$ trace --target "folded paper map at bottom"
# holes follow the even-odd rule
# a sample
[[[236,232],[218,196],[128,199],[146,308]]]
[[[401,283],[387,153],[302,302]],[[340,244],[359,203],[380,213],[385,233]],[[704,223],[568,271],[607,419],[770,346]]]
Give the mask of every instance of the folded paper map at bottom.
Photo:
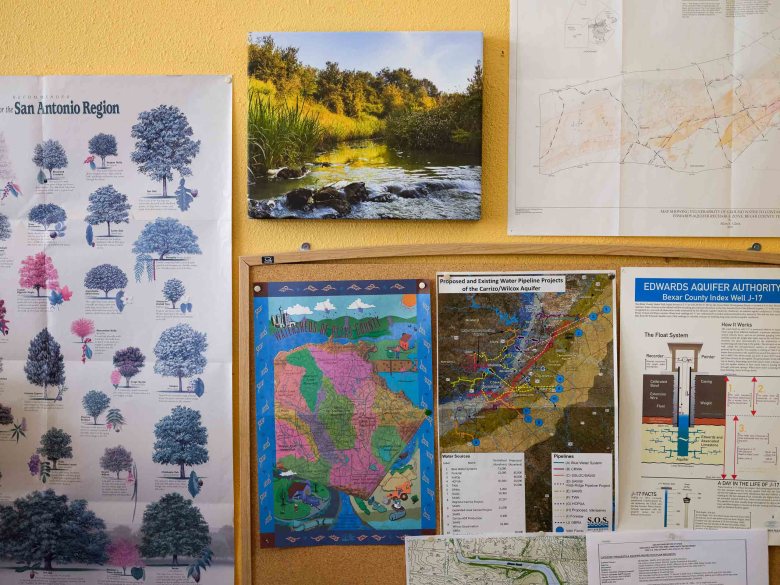
[[[406,538],[407,585],[470,585],[486,583],[497,585],[625,585],[633,584],[660,585],[682,583],[705,583],[709,585],[768,585],[768,557],[767,534],[764,530],[676,531],[591,532],[586,535],[565,535],[544,533],[515,535],[467,536],[423,536]]]

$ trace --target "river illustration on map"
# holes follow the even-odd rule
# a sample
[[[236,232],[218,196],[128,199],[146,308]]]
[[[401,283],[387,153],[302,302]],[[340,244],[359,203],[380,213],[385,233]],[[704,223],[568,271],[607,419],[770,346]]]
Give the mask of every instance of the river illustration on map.
[[[472,585],[478,583],[489,583],[497,585],[588,585],[586,544],[584,535],[570,535],[564,536],[539,533],[533,535],[459,536],[450,535],[421,537],[408,539],[406,549],[407,585]]]
[[[433,533],[436,525],[434,494],[431,337],[429,284],[418,280],[258,283],[255,299],[255,367],[262,546],[293,546],[327,544],[401,544],[405,535]]]

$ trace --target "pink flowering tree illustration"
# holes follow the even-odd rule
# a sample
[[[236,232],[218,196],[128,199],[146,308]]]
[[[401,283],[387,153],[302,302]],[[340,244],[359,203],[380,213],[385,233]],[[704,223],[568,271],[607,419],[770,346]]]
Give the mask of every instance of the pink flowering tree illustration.
[[[140,566],[142,562],[140,555],[136,546],[131,540],[125,538],[121,538],[111,542],[108,548],[109,562],[112,566],[121,567],[123,571],[123,575],[126,575],[127,567],[133,567]]]
[[[94,321],[86,318],[80,318],[73,321],[71,325],[71,332],[79,338],[81,342],[84,342],[87,337],[94,333],[95,330]]]
[[[82,352],[81,361],[85,364],[87,359],[91,359],[92,355],[92,350],[89,344],[92,342],[92,338],[90,337],[95,331],[94,321],[86,318],[80,318],[72,321],[70,330],[80,341]]]
[[[41,289],[45,289],[56,290],[59,286],[58,277],[58,273],[50,257],[43,252],[39,252],[22,260],[19,272],[19,285],[24,288],[36,289],[36,296],[40,296]]]

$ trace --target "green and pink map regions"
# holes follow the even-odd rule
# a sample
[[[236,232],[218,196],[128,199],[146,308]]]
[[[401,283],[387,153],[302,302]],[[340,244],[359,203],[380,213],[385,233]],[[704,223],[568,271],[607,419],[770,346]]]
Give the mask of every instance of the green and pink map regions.
[[[400,544],[406,535],[435,532],[430,316],[430,299],[427,282],[412,280],[284,283],[259,283],[260,292],[255,295],[255,331],[261,533],[262,546],[295,546],[325,544]]]

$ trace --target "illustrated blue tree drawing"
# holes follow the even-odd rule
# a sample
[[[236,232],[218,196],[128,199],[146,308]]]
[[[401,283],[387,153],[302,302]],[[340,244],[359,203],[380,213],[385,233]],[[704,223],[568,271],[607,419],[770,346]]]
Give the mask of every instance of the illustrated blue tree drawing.
[[[182,378],[202,373],[207,363],[207,359],[203,354],[208,347],[206,335],[195,330],[187,324],[180,324],[163,331],[154,348],[154,353],[157,359],[154,366],[154,372],[163,376],[173,376],[178,378],[179,393],[183,391]]]
[[[186,290],[181,280],[173,278],[166,281],[163,286],[163,290],[162,290],[164,298],[171,302],[172,308],[176,309],[176,303],[185,295]]]
[[[178,565],[178,555],[194,556],[199,555],[211,542],[209,527],[198,508],[178,493],[170,493],[161,497],[159,501],[151,503],[144,512],[141,529],[141,554],[146,558],[161,557],[172,557],[172,565]]]
[[[100,133],[90,138],[88,145],[88,152],[101,158],[101,168],[106,168],[105,163],[105,158],[108,156],[117,156],[117,142],[115,136],[110,134]]]
[[[129,223],[129,211],[131,207],[125,194],[119,192],[111,185],[97,188],[89,197],[89,204],[87,208],[88,215],[84,218],[89,225],[98,225],[104,223],[107,225],[107,236],[111,238],[111,224],[124,223]]]
[[[36,491],[16,500],[10,505],[0,506],[0,556],[21,564],[23,570],[30,570],[32,575],[37,568],[51,572],[54,562],[67,563],[102,564],[108,560],[107,550],[109,539],[106,533],[104,521],[89,510],[87,501],[78,499],[68,502],[68,496],[58,495],[50,489],[43,492]]]
[[[65,151],[60,142],[53,140],[46,140],[41,143],[37,144],[34,149],[34,155],[32,160],[34,164],[42,169],[46,169],[49,173],[49,177],[51,180],[53,169],[65,168],[68,164],[68,160]]]
[[[73,457],[72,444],[71,436],[63,430],[58,428],[53,427],[41,436],[41,446],[37,449],[37,453],[45,457],[52,463],[52,467],[56,470],[58,461],[65,459],[69,459]]]
[[[24,369],[28,381],[32,384],[43,387],[44,391],[44,399],[48,400],[48,386],[58,387],[59,391],[55,400],[60,400],[64,390],[65,378],[65,371],[64,360],[59,343],[55,341],[48,329],[44,328],[31,340],[28,350],[28,356]]]
[[[118,479],[121,471],[126,471],[130,472],[132,468],[133,462],[132,453],[120,445],[112,448],[106,448],[103,455],[100,459],[100,466],[107,471],[115,473]]]
[[[56,204],[49,203],[37,204],[29,210],[28,219],[32,223],[38,224],[45,230],[49,231],[49,226],[53,225],[54,227],[51,233],[52,238],[63,237],[65,232],[65,223],[67,219],[67,215],[64,209]]]
[[[167,182],[173,180],[173,170],[177,171],[183,177],[191,175],[190,164],[199,151],[200,140],[195,141],[191,138],[193,131],[185,115],[176,106],[160,105],[159,107],[139,113],[138,122],[131,128],[131,137],[136,139],[135,149],[131,154],[131,160],[138,165],[139,171],[157,181],[162,181],[163,197],[167,197]]]
[[[108,409],[111,401],[109,396],[103,392],[96,390],[91,390],[87,392],[82,400],[82,404],[86,413],[93,418],[93,425],[99,425],[97,418]]]
[[[141,277],[145,272],[149,281],[156,280],[156,262],[167,260],[166,256],[170,254],[201,254],[197,236],[192,229],[173,218],[158,218],[146,224],[133,245],[132,252],[136,254],[135,275],[136,281],[140,282]],[[157,254],[159,258],[155,259],[150,254]]]
[[[90,269],[85,276],[84,283],[85,288],[90,289],[103,291],[107,300],[109,298],[108,294],[111,290],[120,289],[124,289],[128,283],[128,279],[125,273],[119,267],[109,264],[101,264]]]
[[[185,480],[185,466],[192,466],[208,462],[209,454],[207,449],[208,433],[206,428],[201,423],[201,415],[199,411],[181,406],[177,406],[172,409],[171,413],[156,423],[154,430],[155,438],[153,456],[153,462],[168,465],[178,465],[180,473],[179,479]]]
[[[0,241],[8,240],[11,236],[12,232],[10,221],[6,215],[0,213]]]

